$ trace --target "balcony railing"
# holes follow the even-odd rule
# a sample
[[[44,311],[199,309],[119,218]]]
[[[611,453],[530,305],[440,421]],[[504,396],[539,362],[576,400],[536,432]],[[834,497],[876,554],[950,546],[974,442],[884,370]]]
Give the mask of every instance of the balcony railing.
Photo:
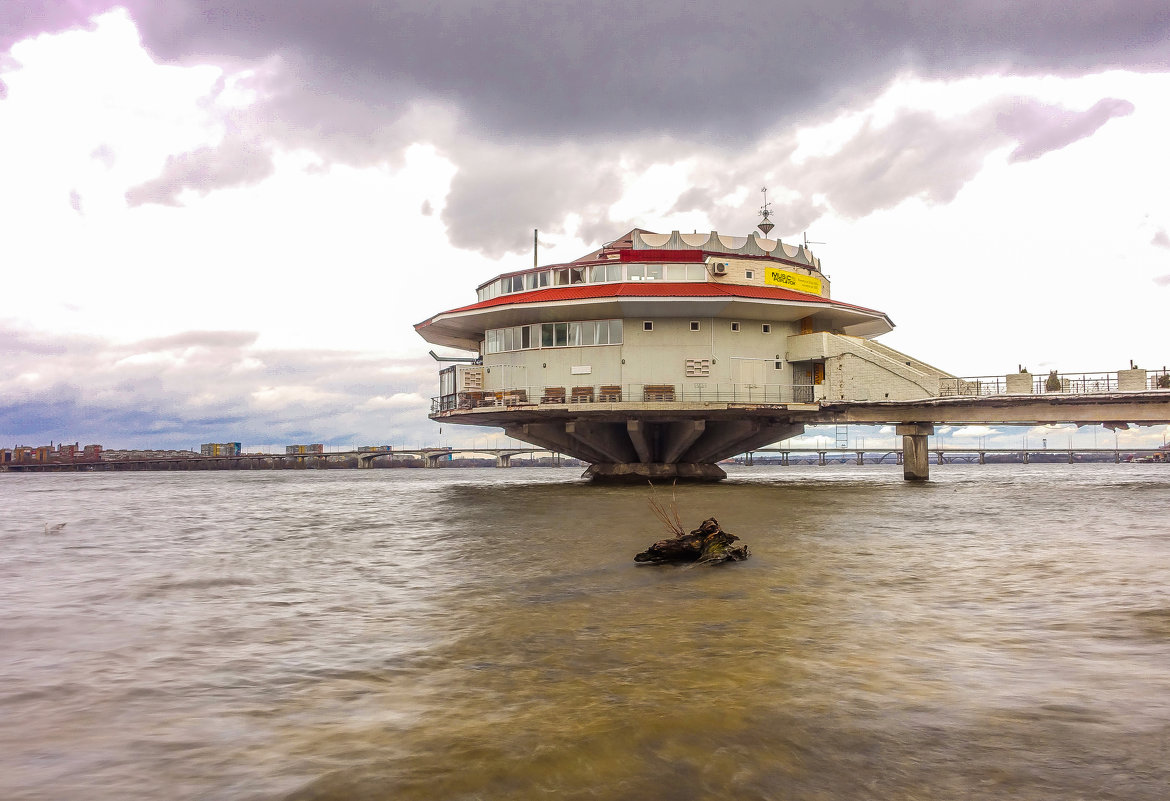
[[[729,384],[707,385],[687,384],[683,385],[634,383],[630,384],[606,384],[559,387],[531,386],[495,390],[467,391],[432,398],[432,414],[451,411],[501,407],[570,406],[599,403],[737,403],[768,404],[809,403],[823,398],[826,385],[777,385]]]
[[[1170,371],[1163,369],[1147,371],[1143,382],[1139,370],[1136,378],[1130,377],[1129,382],[1123,382],[1117,372],[1096,372],[1033,374],[1022,373],[1017,375],[999,376],[977,376],[940,379],[940,396],[991,396],[1004,394],[1103,394],[1124,391],[1151,390],[1170,390]],[[1133,385],[1133,381],[1141,382],[1137,386]]]

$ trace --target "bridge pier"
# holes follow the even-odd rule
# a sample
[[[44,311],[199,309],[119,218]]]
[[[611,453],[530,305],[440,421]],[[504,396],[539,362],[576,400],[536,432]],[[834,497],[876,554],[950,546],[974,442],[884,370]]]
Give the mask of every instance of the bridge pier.
[[[936,450],[936,464],[940,465],[944,464],[943,452],[940,450]]]
[[[1023,464],[1030,464],[1030,454],[1026,449],[1023,453]]]
[[[981,465],[985,464],[985,451],[979,451],[978,456],[978,463]]]
[[[781,455],[781,462],[782,466],[789,466],[789,453],[785,450]]]
[[[826,451],[819,451],[818,454],[819,459],[818,460],[818,465],[822,466],[826,465]]]
[[[726,474],[717,464],[699,463],[648,463],[633,462],[629,463],[592,463],[582,475],[595,481],[615,483],[634,483],[643,484],[648,481],[717,481],[726,478]]]
[[[925,481],[929,479],[929,461],[928,436],[934,433],[934,426],[930,424],[909,424],[896,426],[896,433],[903,437],[903,455],[904,479],[910,481]]]
[[[512,454],[508,453],[501,453],[496,456],[496,468],[508,468],[510,465]]]
[[[864,465],[864,451],[858,451],[856,455],[856,465]]]

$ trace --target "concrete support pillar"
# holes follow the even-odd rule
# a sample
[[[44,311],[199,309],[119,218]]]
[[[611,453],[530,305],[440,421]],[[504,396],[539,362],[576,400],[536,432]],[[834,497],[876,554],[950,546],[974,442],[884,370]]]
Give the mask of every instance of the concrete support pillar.
[[[1023,464],[1030,464],[1030,454],[1026,449],[1023,453]]]
[[[979,459],[979,464],[983,465],[984,463],[985,465],[985,456],[986,456],[985,452],[981,451],[980,451],[978,455]]]
[[[497,455],[496,460],[496,468],[508,468],[510,465],[512,454],[508,453],[502,453]]]
[[[926,481],[929,477],[929,463],[928,436],[934,433],[934,428],[932,424],[909,424],[896,426],[896,434],[903,436],[903,456],[904,478],[909,481]]]
[[[936,453],[936,464],[941,465],[945,462],[944,461],[943,452],[939,449]]]
[[[823,467],[826,463],[826,452],[825,451],[818,452],[819,459],[818,463]]]
[[[628,436],[635,449],[639,462],[646,464],[654,462],[653,444],[647,432],[645,423],[635,420],[631,420],[626,423]]]
[[[1115,450],[1115,463],[1121,464],[1120,463],[1121,461],[1120,454],[1119,450]]]
[[[786,451],[781,453],[781,462],[782,466],[789,466],[789,453]]]
[[[856,455],[856,465],[864,465],[864,451],[858,451]]]
[[[1072,450],[1070,450],[1068,455],[1069,459],[1068,458],[1069,464],[1073,464],[1074,462],[1074,454]]]

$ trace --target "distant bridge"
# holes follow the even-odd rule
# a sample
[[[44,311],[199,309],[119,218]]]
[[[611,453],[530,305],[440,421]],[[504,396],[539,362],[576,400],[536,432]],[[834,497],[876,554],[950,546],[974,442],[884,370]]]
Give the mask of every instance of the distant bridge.
[[[930,448],[929,453],[934,455],[937,464],[961,462],[985,464],[987,454],[1014,455],[1020,463],[1028,464],[1033,456],[1067,457],[1068,463],[1075,463],[1077,456],[1104,456],[1119,464],[1124,459],[1142,458],[1151,461],[1170,460],[1170,453],[1161,449],[1077,448],[1063,449],[1041,448],[997,448],[952,446],[947,448]],[[792,455],[816,455],[818,464],[824,465],[832,461],[840,462],[853,460],[860,466],[869,457],[871,463],[883,463],[888,459],[903,465],[904,453],[902,448],[876,448],[779,447],[756,449],[744,455],[744,465],[753,465],[758,454],[780,454],[781,465],[790,465]]]
[[[247,453],[231,456],[176,456],[127,459],[78,460],[71,462],[26,462],[3,465],[4,469],[15,472],[65,472],[199,470],[316,469],[327,467],[329,463],[356,460],[357,468],[370,469],[378,458],[393,460],[406,458],[423,460],[425,468],[438,468],[443,461],[458,455],[481,454],[495,458],[497,468],[510,467],[513,456],[547,454],[559,465],[561,453],[536,447],[484,448],[474,447],[460,448],[430,447],[426,448],[385,451],[340,451],[313,453]]]

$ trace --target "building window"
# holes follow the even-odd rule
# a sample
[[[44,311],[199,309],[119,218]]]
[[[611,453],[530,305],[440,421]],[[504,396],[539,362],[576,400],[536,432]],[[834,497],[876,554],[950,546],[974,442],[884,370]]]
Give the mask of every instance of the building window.
[[[753,279],[754,277],[754,271],[750,269],[746,270],[745,271],[745,278],[748,279]]]
[[[775,361],[774,364],[774,369],[777,370],[781,370],[783,365],[783,361]]]
[[[688,377],[706,377],[710,376],[710,359],[685,359],[685,375]]]
[[[643,330],[647,332],[653,331],[653,321],[643,321]]]
[[[690,321],[690,331],[700,331],[700,321]]]
[[[762,333],[767,334],[771,333],[771,324],[762,324]]]
[[[731,322],[731,332],[740,332],[740,322]]]
[[[610,320],[538,324],[486,330],[483,352],[487,354],[542,348],[574,347],[618,344],[622,344],[622,320]]]

